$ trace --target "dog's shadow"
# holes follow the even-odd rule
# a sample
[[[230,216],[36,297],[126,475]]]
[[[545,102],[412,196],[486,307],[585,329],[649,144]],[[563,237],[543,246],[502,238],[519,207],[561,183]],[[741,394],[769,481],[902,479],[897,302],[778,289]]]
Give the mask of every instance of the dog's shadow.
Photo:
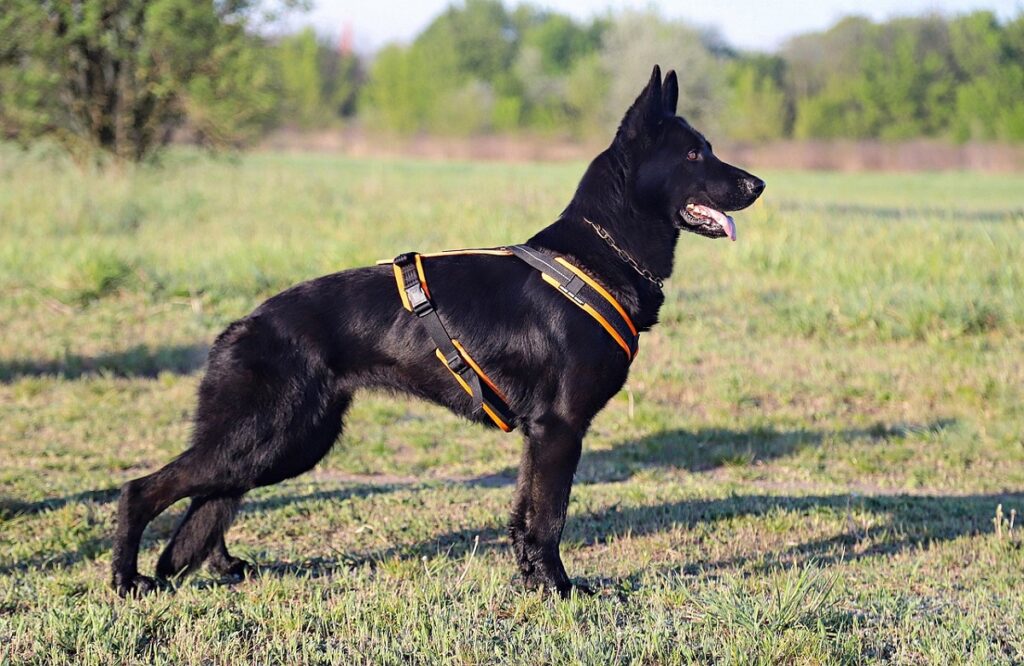
[[[599,544],[627,534],[638,537],[746,516],[761,516],[780,511],[807,513],[823,510],[849,512],[856,509],[885,517],[871,526],[859,527],[852,523],[841,534],[793,545],[757,556],[768,566],[814,561],[827,564],[837,560],[889,555],[934,542],[994,531],[992,517],[998,503],[1010,508],[1024,504],[1024,493],[1008,492],[970,495],[917,495],[905,494],[859,495],[842,493],[825,495],[737,495],[719,499],[694,499],[631,507],[615,506],[595,512],[571,512],[564,537],[568,543]],[[873,427],[838,431],[779,431],[775,430],[733,431],[722,429],[665,432],[600,451],[585,453],[577,480],[580,484],[624,481],[647,467],[671,467],[699,472],[730,464],[746,464],[780,457],[828,442],[847,442],[864,439],[883,445],[911,435],[934,435],[957,424],[952,420],[939,420],[931,423]],[[446,532],[418,542],[347,555],[340,559],[312,560],[305,566],[282,562],[272,563],[264,570],[270,574],[303,572],[315,578],[355,565],[370,565],[393,558],[416,559],[443,554],[452,558],[508,547],[504,525],[491,524]],[[384,487],[360,487],[266,500],[257,510],[316,500],[360,496],[416,486],[398,484]],[[514,485],[514,467],[456,483],[463,485],[489,487]],[[679,563],[681,572],[743,566],[750,558],[738,557],[727,561]]]
[[[744,517],[769,515],[781,511],[809,514],[823,509],[840,512],[862,511],[886,517],[865,528],[851,520],[841,533],[751,555],[742,555],[716,561],[708,560],[685,561],[669,566],[677,574],[691,574],[736,568],[751,562],[766,570],[811,563],[826,565],[872,557],[888,556],[938,542],[994,532],[993,516],[997,505],[1003,505],[1006,511],[1024,505],[1024,491],[987,494],[936,496],[897,494],[862,496],[847,494],[811,495],[735,495],[724,498],[683,500],[643,506],[623,507],[617,505],[597,511],[571,514],[565,532],[565,542],[583,545],[595,545],[615,540],[626,534],[636,538],[676,529],[684,529]],[[313,578],[324,577],[359,566],[371,566],[390,559],[413,560],[440,555],[453,559],[509,549],[504,528],[493,525],[449,531],[415,543],[396,545],[360,553],[350,553],[341,558],[315,558],[301,562],[272,562],[260,566],[261,575],[301,575]],[[605,578],[601,583],[615,585],[621,581]]]
[[[870,427],[839,430],[781,430],[765,427],[742,430],[711,428],[695,430],[673,430],[656,433],[640,439],[626,441],[608,449],[584,452],[576,478],[576,483],[597,483],[626,480],[646,468],[667,468],[684,469],[691,472],[703,472],[725,466],[744,466],[760,463],[795,454],[805,449],[817,447],[827,442],[844,443],[867,439],[881,446],[912,435],[932,435],[957,426],[955,419],[939,419],[925,424],[875,425]],[[504,474],[514,477],[515,469],[507,469]]]
[[[951,540],[962,536],[993,532],[992,514],[999,503],[1008,509],[1024,504],[1024,493],[1007,492],[992,494],[929,496],[895,494],[860,496],[845,494],[815,495],[739,495],[718,499],[693,499],[630,507],[614,506],[592,512],[571,512],[565,535],[567,543],[600,544],[625,534],[638,537],[746,516],[760,516],[779,511],[810,513],[822,509],[846,511],[853,507],[886,517],[877,524],[863,529],[853,525],[838,535],[789,546],[780,551],[759,554],[761,561],[787,563],[811,560],[827,563],[838,558],[836,553],[858,544],[869,544],[843,556],[850,559],[892,554],[930,542]],[[836,431],[725,430],[672,431],[622,443],[609,449],[584,453],[578,483],[620,482],[650,467],[669,467],[701,472],[721,465],[742,464],[781,457],[821,443],[869,438],[883,444],[913,433],[937,433],[956,424],[943,419],[929,424]],[[299,562],[270,561],[259,566],[262,575],[332,576],[336,572],[393,558],[414,559],[443,553],[452,558],[464,557],[475,550],[482,552],[507,548],[504,526],[496,523],[448,531],[417,542]],[[438,485],[409,483],[357,483],[334,489],[295,494],[278,494],[252,499],[243,504],[243,513],[261,513],[322,500],[340,501],[402,490],[415,490]],[[110,488],[32,502],[0,501],[0,519],[35,514],[79,502],[109,503],[116,499],[116,489]],[[68,553],[56,554],[39,561],[13,563],[0,569],[0,574],[33,567],[69,566],[95,557],[109,548],[109,540],[101,539]],[[514,484],[514,467],[499,472],[449,483],[477,487],[509,487]],[[704,569],[727,568],[745,564],[744,557],[727,561],[680,563],[679,567]]]
[[[187,375],[201,368],[206,360],[208,345],[201,344],[152,346],[141,344],[119,351],[96,355],[69,354],[61,358],[48,360],[28,359],[0,359],[0,382],[8,383],[27,377],[42,377],[51,376],[67,380],[72,380],[94,374],[138,378],[153,378],[164,372],[179,375]]]
[[[844,443],[866,440],[878,445],[886,445],[909,436],[934,435],[958,425],[956,419],[940,419],[924,424],[875,425],[870,427],[839,430],[781,430],[765,427],[742,430],[723,428],[709,428],[694,430],[677,429],[656,433],[642,438],[624,441],[606,449],[584,450],[575,479],[575,484],[619,482],[628,480],[645,469],[664,468],[685,470],[696,473],[705,472],[725,466],[745,466],[766,462],[798,453],[805,449],[817,447],[827,442]],[[457,482],[463,485],[485,486],[514,485],[517,469],[508,466],[500,471]]]

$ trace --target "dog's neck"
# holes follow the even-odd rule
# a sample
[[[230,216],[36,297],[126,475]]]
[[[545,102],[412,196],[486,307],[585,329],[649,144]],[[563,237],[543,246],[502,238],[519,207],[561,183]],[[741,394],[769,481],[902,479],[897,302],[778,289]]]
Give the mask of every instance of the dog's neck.
[[[679,233],[671,224],[635,207],[630,174],[631,168],[622,152],[613,146],[601,154],[590,164],[577,189],[575,196],[558,220],[533,236],[529,243],[569,257],[599,280],[627,310],[640,330],[647,330],[657,322],[658,312],[664,300],[662,290],[624,261],[585,219],[590,220],[603,228],[617,245],[658,278],[666,280],[672,272],[675,246]]]

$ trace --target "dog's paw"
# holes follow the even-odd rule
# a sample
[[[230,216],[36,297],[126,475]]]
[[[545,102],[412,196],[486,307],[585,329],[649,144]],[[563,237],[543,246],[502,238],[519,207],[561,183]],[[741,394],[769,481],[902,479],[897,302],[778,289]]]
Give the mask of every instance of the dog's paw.
[[[557,593],[561,599],[568,599],[574,597],[590,597],[596,594],[595,590],[585,584],[579,583],[564,582],[556,585],[552,585],[549,589]]]
[[[158,589],[158,584],[156,580],[150,577],[137,574],[131,576],[115,576],[112,585],[117,594],[123,598],[132,597],[140,597],[148,594]]]
[[[594,589],[587,585],[582,583],[571,584],[566,595],[563,595],[563,599],[569,596],[583,596],[587,597],[594,596],[598,593]]]
[[[210,562],[209,569],[213,572],[223,577],[241,580],[249,577],[257,571],[255,565],[243,559],[235,557],[231,557],[224,561]]]
[[[567,599],[573,596],[592,596],[597,593],[590,587],[582,583],[574,584],[567,578],[546,577],[541,575],[533,574],[535,575],[525,575],[523,579],[527,589],[536,590],[540,589],[547,593],[555,594],[562,599]]]

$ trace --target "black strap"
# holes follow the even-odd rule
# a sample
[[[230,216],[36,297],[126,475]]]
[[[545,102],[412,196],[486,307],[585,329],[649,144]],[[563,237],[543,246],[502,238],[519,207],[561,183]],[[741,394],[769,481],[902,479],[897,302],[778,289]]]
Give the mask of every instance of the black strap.
[[[631,325],[608,299],[575,273],[556,261],[555,255],[526,245],[506,246],[517,257],[535,269],[547,275],[557,283],[558,290],[580,307],[588,306],[598,313],[616,332],[627,347],[622,349],[627,355],[628,360],[632,361],[638,350],[639,336]]]
[[[470,389],[474,407],[474,414],[485,410],[485,406],[504,423],[505,427],[497,422],[492,414],[487,414],[495,425],[507,432],[514,429],[517,416],[502,398],[496,394],[490,386],[483,382],[475,370],[465,361],[442,322],[432,301],[427,294],[418,272],[416,261],[417,253],[410,252],[397,256],[393,262],[401,271],[404,292],[412,312],[417,316],[441,354],[448,368],[460,377]]]

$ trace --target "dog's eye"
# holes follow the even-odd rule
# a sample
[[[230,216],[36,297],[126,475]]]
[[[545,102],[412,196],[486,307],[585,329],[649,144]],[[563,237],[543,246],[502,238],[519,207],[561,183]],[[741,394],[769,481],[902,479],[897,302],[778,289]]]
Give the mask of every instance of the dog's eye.
[[[686,156],[689,161],[697,161],[700,157],[700,152],[695,149],[691,149]]]

